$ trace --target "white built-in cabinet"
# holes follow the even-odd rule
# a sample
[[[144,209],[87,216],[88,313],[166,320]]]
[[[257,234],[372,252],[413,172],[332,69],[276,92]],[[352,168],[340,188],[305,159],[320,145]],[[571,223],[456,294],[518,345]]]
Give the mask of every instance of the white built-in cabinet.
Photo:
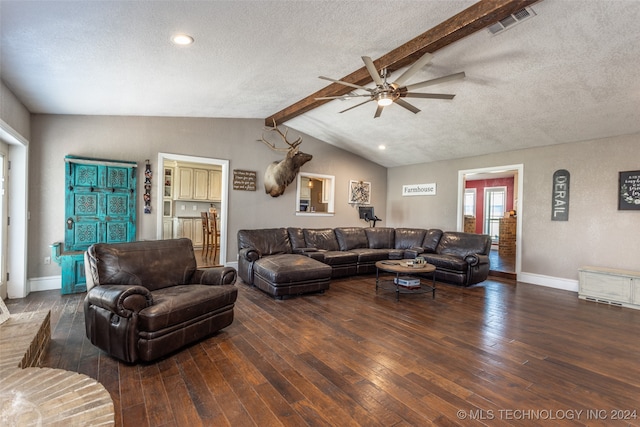
[[[222,181],[222,170],[208,170],[208,200],[217,201],[221,201]]]
[[[194,181],[193,190],[193,200],[208,200],[209,175],[209,171],[205,169],[194,169],[193,172]]]
[[[300,199],[309,201],[311,197],[311,189],[309,185],[310,180],[308,178],[302,177],[300,181],[301,183],[299,191],[300,193]]]
[[[221,201],[221,187],[222,183],[220,170],[215,170],[195,168],[178,166],[176,174],[177,181],[176,185],[175,200],[204,201]]]
[[[177,185],[175,193],[175,198],[178,200],[192,200],[193,196],[193,168],[178,167],[176,176],[177,180]]]
[[[175,223],[174,232],[174,238],[187,238],[191,239],[194,247],[202,247],[203,243],[202,222],[202,218],[176,218]]]
[[[579,269],[579,298],[591,301],[600,302],[632,308],[640,309],[640,272],[600,267],[596,267],[586,266]]]
[[[171,219],[163,219],[163,238],[167,239],[173,237],[173,220]]]

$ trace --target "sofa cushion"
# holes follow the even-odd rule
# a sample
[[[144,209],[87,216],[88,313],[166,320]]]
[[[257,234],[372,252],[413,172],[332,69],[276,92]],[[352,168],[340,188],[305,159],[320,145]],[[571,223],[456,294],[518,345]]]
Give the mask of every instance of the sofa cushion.
[[[141,285],[152,291],[161,288],[189,283],[197,267],[191,240],[184,238],[153,241],[143,241],[113,244],[100,243],[92,245],[88,250],[90,258],[95,260],[95,275],[96,283],[103,285],[109,284],[128,285]]]
[[[336,236],[332,228],[327,228],[325,229],[305,229],[303,230],[306,246],[310,248],[315,248],[330,251],[339,251],[340,249]]]
[[[356,253],[349,251],[323,251],[323,262],[328,265],[333,266],[349,264],[356,264],[358,260],[358,256]]]
[[[260,276],[269,282],[274,286],[287,286],[292,284],[311,281],[321,279],[327,279],[331,277],[331,268],[330,266],[306,256],[294,254],[281,254],[262,258],[255,262],[254,267],[255,274]]]
[[[162,331],[167,334],[166,329],[203,316],[210,316],[212,312],[222,308],[228,309],[228,305],[233,305],[237,297],[237,288],[232,285],[207,285],[192,284],[174,286],[161,289],[152,292],[154,304],[140,311],[138,327],[140,331],[149,332]]]
[[[238,250],[246,248],[255,248],[260,252],[262,256],[291,253],[292,251],[291,245],[286,228],[274,228],[272,229],[239,230],[237,235],[238,237]]]
[[[467,271],[468,265],[463,258],[460,258],[454,255],[428,254],[424,254],[423,256],[426,262],[433,265],[437,268],[443,268],[449,270],[460,271],[458,272],[464,273]]]
[[[287,230],[292,248],[293,250],[307,247],[304,238],[303,228],[293,227],[288,227]]]
[[[376,249],[391,249],[395,247],[394,238],[395,234],[395,230],[393,228],[385,227],[381,227],[377,228],[373,227],[374,228],[365,228],[365,233],[366,233],[369,245],[369,248]]]
[[[357,248],[352,250],[358,257],[358,262],[373,262],[381,260],[385,260],[389,259],[390,249],[381,249],[361,248]]]
[[[395,228],[395,249],[404,249],[417,248],[422,246],[426,232],[426,229],[404,228]]]
[[[435,253],[443,233],[441,229],[430,229],[426,231],[422,245],[421,245],[427,253]]]
[[[345,251],[357,248],[368,248],[368,242],[367,237],[363,228],[359,227],[341,227],[334,230],[337,240],[339,244],[340,250]]]
[[[474,254],[483,254],[488,255],[488,251],[490,250],[491,241],[490,236],[486,235],[458,232],[444,232],[436,249],[437,254],[454,255],[461,258]]]

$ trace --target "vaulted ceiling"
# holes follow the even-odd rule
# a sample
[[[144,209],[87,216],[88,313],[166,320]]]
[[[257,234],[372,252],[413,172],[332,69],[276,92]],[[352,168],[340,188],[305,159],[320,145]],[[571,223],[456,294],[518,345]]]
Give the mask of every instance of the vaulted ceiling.
[[[119,115],[277,119],[293,130],[307,134],[388,167],[449,159],[640,132],[640,80],[637,72],[640,58],[640,1],[631,0],[538,1],[529,5],[532,16],[494,35],[484,27],[504,11],[494,6],[501,3],[518,9],[532,2],[523,0],[465,1],[324,1],[14,1],[0,0],[0,77],[33,114]],[[424,51],[432,51],[434,58],[406,83],[410,84],[462,71],[467,77],[415,91],[456,94],[453,100],[409,99],[420,111],[417,115],[393,103],[374,120],[375,102],[339,113],[367,98],[314,102],[318,92],[366,93],[319,79],[321,75],[372,87],[360,56],[369,56],[391,70],[390,82]],[[193,36],[196,42],[189,47],[176,47],[169,38],[179,31]],[[301,100],[315,107],[296,115],[287,115]],[[483,17],[482,11],[497,9]]]

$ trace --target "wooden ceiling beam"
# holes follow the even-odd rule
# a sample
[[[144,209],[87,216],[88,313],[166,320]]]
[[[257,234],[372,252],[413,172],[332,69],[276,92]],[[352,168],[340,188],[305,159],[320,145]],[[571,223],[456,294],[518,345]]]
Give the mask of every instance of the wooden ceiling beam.
[[[497,22],[523,8],[540,0],[480,0],[480,1],[429,30],[386,54],[374,61],[377,69],[387,68],[389,73],[410,65],[427,52],[432,53]],[[347,86],[336,83],[331,84],[274,114],[265,119],[265,126],[273,126],[274,122],[280,124],[322,105],[331,100],[317,100],[318,97],[337,96],[345,95],[354,89]],[[372,80],[365,66],[339,80],[363,86],[369,84]]]

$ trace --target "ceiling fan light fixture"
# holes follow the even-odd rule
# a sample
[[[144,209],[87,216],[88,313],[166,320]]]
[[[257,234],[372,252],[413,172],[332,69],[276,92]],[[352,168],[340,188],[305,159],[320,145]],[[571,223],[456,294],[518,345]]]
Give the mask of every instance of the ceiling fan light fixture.
[[[393,102],[393,97],[389,94],[385,92],[378,94],[377,100],[377,104],[380,106],[388,106],[392,104]]]

